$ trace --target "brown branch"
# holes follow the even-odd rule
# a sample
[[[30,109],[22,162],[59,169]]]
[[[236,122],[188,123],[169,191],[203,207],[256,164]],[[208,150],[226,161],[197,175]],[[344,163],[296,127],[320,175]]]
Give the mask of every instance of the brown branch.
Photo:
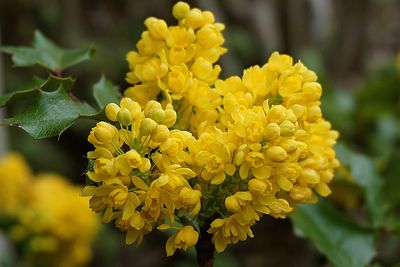
[[[214,255],[215,247],[213,243],[212,242],[212,235],[207,232],[209,228],[212,221],[213,220],[207,220],[200,228],[200,237],[198,242],[195,247],[196,248],[198,265],[201,267],[213,267],[214,265]]]

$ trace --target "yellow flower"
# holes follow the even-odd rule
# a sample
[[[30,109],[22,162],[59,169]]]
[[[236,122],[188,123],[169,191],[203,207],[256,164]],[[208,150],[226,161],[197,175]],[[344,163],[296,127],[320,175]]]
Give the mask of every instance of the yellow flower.
[[[192,247],[195,246],[198,240],[199,236],[198,232],[194,230],[195,229],[191,226],[186,226],[181,229],[180,229],[173,235],[169,238],[166,244],[166,250],[167,256],[171,256],[175,253],[176,249],[182,249],[186,251],[187,249]]]
[[[216,252],[221,252],[225,250],[228,244],[235,244],[239,241],[243,241],[247,239],[248,236],[252,237],[254,236],[250,228],[255,222],[259,220],[259,217],[255,211],[251,209],[246,209],[241,212],[234,214],[227,218],[221,219],[215,219],[211,224],[208,233],[213,234],[212,241],[215,245]]]
[[[217,79],[221,71],[221,69],[219,65],[213,66],[212,63],[201,57],[198,57],[194,62],[191,67],[191,70],[194,76],[195,77],[204,82],[210,84],[214,83]]]
[[[317,199],[316,195],[326,196],[331,193],[329,186],[335,168],[339,166],[333,146],[339,135],[323,117],[320,100],[322,89],[315,74],[300,62],[294,63],[292,57],[274,52],[263,66],[253,66],[246,69],[241,77],[235,76],[222,80],[217,79],[222,69],[216,62],[225,51],[222,32],[226,26],[216,22],[211,12],[193,8],[181,1],[174,5],[172,12],[178,23],[170,26],[163,20],[152,17],[145,20],[146,28],[136,46],[137,50],[127,53],[130,72],[125,77],[132,86],[126,90],[120,104],[109,104],[106,108],[106,115],[117,127],[103,121],[92,129],[88,139],[94,146],[94,151],[88,152],[88,158],[95,161],[87,174],[94,184],[84,187],[84,193],[91,196],[90,207],[97,212],[104,211],[103,221],[115,221],[117,227],[126,234],[126,242],[140,244],[144,235],[156,228],[162,230],[174,228],[179,230],[167,242],[167,254],[172,255],[176,249],[184,249],[196,245],[198,234],[187,220],[199,222],[202,230],[207,219],[214,218],[208,231],[218,252],[223,251],[227,245],[252,237],[251,227],[264,215],[280,218],[286,217],[298,203],[314,203]],[[183,227],[175,227],[175,221]]]
[[[197,142],[193,143],[189,149],[191,150],[191,154],[194,155],[194,160],[198,166],[202,167],[201,176],[204,180],[208,181],[212,184],[218,185],[224,182],[227,175],[233,175],[236,169],[232,163],[233,145],[224,141],[224,137],[221,131],[215,128],[201,134]]]

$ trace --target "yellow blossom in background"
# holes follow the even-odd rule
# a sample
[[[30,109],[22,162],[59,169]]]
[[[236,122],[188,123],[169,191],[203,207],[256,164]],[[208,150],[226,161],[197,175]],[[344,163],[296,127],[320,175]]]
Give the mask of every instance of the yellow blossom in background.
[[[295,210],[297,204],[316,203],[318,196],[325,197],[332,193],[329,184],[339,163],[333,148],[339,133],[331,129],[331,124],[322,117],[320,97],[323,91],[315,73],[299,62],[295,63],[292,57],[274,51],[263,66],[253,66],[243,71],[243,75],[219,79],[221,67],[215,63],[225,51],[222,32],[226,26],[216,22],[211,12],[193,8],[181,1],[173,6],[172,14],[178,21],[177,25],[170,26],[163,20],[152,17],[145,20],[146,29],[136,46],[136,51],[131,51],[126,55],[130,70],[125,79],[133,86],[126,90],[119,105],[111,103],[105,109],[109,122],[99,122],[90,133],[88,139],[95,149],[87,153],[91,163],[87,176],[93,181],[83,189],[83,194],[91,196],[90,207],[97,212],[102,212],[104,222],[115,221],[116,227],[126,234],[126,243],[140,243],[145,235],[156,229],[160,230],[175,229],[175,233],[168,240],[166,246],[167,256],[172,255],[178,249],[185,249],[195,246],[208,233],[217,252],[223,252],[228,245],[254,237],[251,228],[264,215],[282,219]]]
[[[18,208],[25,202],[30,191],[30,186],[32,175],[29,167],[25,161],[19,154],[13,153],[2,159],[0,163],[0,216],[12,216],[18,212]]]
[[[41,174],[34,177],[27,164],[19,154],[9,154],[0,165],[0,169],[2,186],[0,191],[4,189],[6,194],[1,193],[0,218],[11,220],[13,223],[4,227],[5,232],[9,234],[10,238],[17,246],[22,248],[22,258],[36,266],[83,266],[88,263],[92,256],[91,245],[99,229],[99,221],[96,215],[88,209],[88,199],[80,197],[80,187],[71,185],[65,178],[55,174]]]

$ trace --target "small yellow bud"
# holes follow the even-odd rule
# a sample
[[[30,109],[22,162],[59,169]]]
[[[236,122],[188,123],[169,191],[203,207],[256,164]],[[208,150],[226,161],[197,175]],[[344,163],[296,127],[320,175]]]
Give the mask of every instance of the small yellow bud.
[[[142,158],[142,163],[140,167],[139,165],[139,170],[142,172],[148,172],[151,168],[151,163],[149,159],[147,158]]]
[[[293,185],[286,177],[282,176],[278,176],[277,178],[277,182],[280,187],[284,190],[286,191],[290,191],[293,187]]]
[[[160,103],[154,100],[151,100],[147,102],[144,108],[144,115],[147,117],[149,117],[150,113],[153,111],[162,109],[162,107]]]
[[[307,119],[310,121],[314,121],[322,117],[322,113],[320,107],[318,106],[312,106],[307,109]]]
[[[167,36],[168,32],[168,28],[167,24],[164,20],[155,18],[154,17],[150,17],[146,19],[144,23],[145,24],[149,31],[151,36],[156,39],[163,39]]]
[[[165,119],[165,111],[161,109],[157,109],[159,110],[154,110],[149,113],[148,117],[154,120],[155,122],[160,123]]]
[[[142,111],[140,104],[134,101],[131,98],[125,97],[120,101],[120,105],[122,109],[123,108],[127,109],[130,113],[132,117],[133,120],[137,119],[140,115]]]
[[[274,146],[270,148],[269,148],[266,153],[268,158],[273,161],[282,161],[286,159],[287,157],[287,153],[282,147],[278,146]]]
[[[265,127],[264,136],[264,137],[270,140],[271,140],[275,139],[279,137],[281,133],[281,130],[278,124],[276,123],[270,123]]]
[[[297,118],[297,119],[301,118],[305,115],[306,111],[306,107],[302,105],[298,104],[295,104],[291,106],[290,109],[291,110],[293,111]]]
[[[186,16],[186,20],[185,24],[189,27],[193,28],[194,29],[200,28],[204,23],[204,19],[201,10],[197,9],[198,8],[193,8],[188,12]]]
[[[203,15],[204,23],[208,24],[212,24],[216,21],[215,20],[213,13],[209,11],[203,11],[202,14]]]
[[[157,125],[156,129],[155,130],[152,134],[151,137],[152,141],[159,143],[163,142],[167,140],[169,136],[169,128],[164,125]]]
[[[299,146],[299,145],[298,141],[291,139],[286,139],[288,140],[284,140],[280,145],[286,152],[290,153],[296,150]]]
[[[93,134],[98,143],[106,144],[111,142],[116,130],[111,124],[104,122],[99,122],[93,130]]]
[[[324,197],[326,197],[331,194],[331,190],[330,189],[326,183],[320,183],[315,187],[315,191],[320,195]]]
[[[308,168],[304,168],[301,174],[301,179],[306,182],[310,184],[318,184],[320,181],[320,175],[314,169]]]
[[[267,116],[268,117],[268,121],[271,122],[281,123],[286,117],[286,110],[283,106],[279,105],[273,105],[270,110]]]
[[[288,135],[293,134],[296,129],[296,125],[288,120],[284,120],[283,122],[279,124],[280,130],[281,135],[284,136]]]
[[[183,18],[187,15],[190,10],[190,6],[187,3],[180,1],[173,6],[173,11],[172,9],[173,16],[177,19],[181,19]]]
[[[248,185],[249,189],[251,192],[255,192],[262,195],[266,193],[268,193],[268,188],[269,188],[268,184],[264,181],[259,179],[251,179],[250,181],[249,179]]]
[[[228,211],[235,213],[240,211],[240,205],[236,197],[234,196],[228,196],[225,200],[225,205]]]
[[[165,112],[165,118],[162,122],[162,124],[167,126],[168,128],[172,127],[175,123],[177,118],[177,116],[176,112],[172,109],[166,109]]]
[[[123,108],[121,108],[117,115],[117,119],[120,124],[121,122],[121,125],[126,127],[127,126],[131,124],[132,120],[132,116],[130,112],[127,109]]]
[[[310,101],[314,101],[319,100],[322,94],[322,89],[320,84],[316,82],[306,82],[308,83],[304,83],[302,88],[304,93],[306,96]]]
[[[149,118],[146,118],[141,121],[140,130],[141,134],[145,136],[148,135],[152,134],[156,129],[158,125],[157,124],[155,121]]]
[[[117,104],[113,103],[109,103],[105,108],[105,112],[108,119],[115,122],[116,120],[117,122],[117,115],[120,109],[120,108]]]
[[[305,202],[311,198],[312,194],[311,190],[307,187],[299,186],[294,186],[289,193],[291,198],[296,201],[301,202],[299,203]]]

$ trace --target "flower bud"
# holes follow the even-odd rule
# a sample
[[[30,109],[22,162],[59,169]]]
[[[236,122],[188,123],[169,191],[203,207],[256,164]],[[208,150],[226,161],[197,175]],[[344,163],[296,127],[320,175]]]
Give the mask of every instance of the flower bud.
[[[142,163],[139,167],[139,170],[144,173],[144,172],[148,172],[151,168],[151,163],[149,159],[147,158],[142,158]]]
[[[319,100],[322,94],[322,89],[320,84],[316,82],[306,82],[308,83],[304,83],[302,88],[304,93],[306,96],[310,101],[314,101]]]
[[[271,122],[281,123],[286,117],[286,109],[281,105],[273,105],[270,109],[267,115],[268,121]]]
[[[283,122],[279,124],[281,135],[284,136],[288,135],[293,134],[296,129],[296,125],[288,120],[284,120]]]
[[[290,109],[291,110],[293,111],[297,118],[298,119],[302,118],[305,115],[306,111],[306,107],[302,105],[298,104],[295,104],[291,106]]]
[[[204,23],[208,24],[212,24],[216,21],[215,20],[213,13],[209,11],[203,11],[202,14],[203,15]]]
[[[149,115],[152,111],[156,110],[160,110],[161,109],[162,111],[162,107],[160,103],[154,100],[151,100],[147,102],[144,108],[144,115],[147,117],[149,117]]]
[[[108,119],[115,122],[116,120],[117,122],[117,115],[120,109],[120,108],[117,104],[113,103],[109,103],[105,108],[105,112]]]
[[[310,184],[318,184],[320,181],[320,175],[314,169],[308,168],[304,168],[301,174],[301,179],[306,182]]]
[[[173,6],[172,15],[177,19],[181,19],[185,17],[188,13],[190,11],[190,7],[187,3],[180,1]]]
[[[145,136],[148,135],[152,134],[156,129],[158,125],[157,124],[155,121],[149,118],[146,118],[141,121],[140,130],[141,134]]]
[[[132,120],[132,116],[130,112],[127,109],[123,108],[121,108],[117,115],[117,119],[120,124],[121,122],[121,125],[126,127],[127,126],[131,124]]]
[[[310,121],[314,121],[322,117],[322,113],[320,107],[318,106],[312,106],[307,109],[307,120]]]
[[[167,36],[168,32],[168,27],[165,21],[161,19],[159,19],[152,17],[150,17],[146,19],[144,23],[148,29],[150,33],[151,36],[156,39],[163,39]]]
[[[331,190],[330,189],[326,183],[320,183],[315,187],[315,191],[320,195],[324,197],[326,197],[331,194]]]
[[[287,157],[287,153],[282,147],[278,146],[272,146],[274,147],[269,148],[266,153],[268,158],[273,161],[282,161],[286,159]]]
[[[225,205],[228,211],[235,213],[240,211],[240,205],[236,197],[234,196],[228,196],[225,200]]]
[[[249,189],[251,192],[255,192],[262,195],[266,193],[268,193],[269,190],[267,189],[269,188],[267,183],[265,181],[258,179],[251,179],[250,181],[249,179],[248,185]]]
[[[286,177],[282,176],[278,176],[277,178],[277,182],[280,188],[281,188],[286,191],[290,191],[292,189],[293,185]]]
[[[165,111],[161,109],[157,109],[159,110],[154,110],[149,113],[148,117],[154,120],[155,122],[160,123],[165,119]]]
[[[264,137],[270,140],[273,140],[279,137],[281,133],[281,130],[278,124],[273,122],[274,123],[270,123],[265,127],[264,136]]]
[[[168,128],[172,127],[175,123],[177,118],[177,116],[176,112],[172,109],[166,109],[165,112],[165,117],[163,121],[162,120],[162,124],[167,126]]]
[[[137,119],[140,115],[142,111],[140,104],[134,101],[131,98],[125,97],[120,101],[120,105],[122,109],[123,108],[127,109],[130,113],[132,117],[133,120]]]
[[[200,10],[196,8],[192,8],[186,15],[186,20],[185,22],[186,26],[190,27],[194,29],[201,28],[199,27],[203,26],[204,22],[203,14],[202,14],[201,10]]]
[[[155,130],[152,134],[151,137],[152,141],[159,143],[166,141],[169,136],[169,129],[164,125],[157,125],[156,129]]]
[[[312,194],[311,190],[307,187],[299,186],[296,185],[295,187],[294,185],[289,194],[292,199],[300,203],[305,202],[311,198]]]
[[[107,144],[111,143],[114,136],[117,131],[118,133],[118,131],[115,127],[108,123],[104,122],[99,122],[92,130],[91,134],[89,136],[89,141],[93,144],[98,145],[103,144]]]

